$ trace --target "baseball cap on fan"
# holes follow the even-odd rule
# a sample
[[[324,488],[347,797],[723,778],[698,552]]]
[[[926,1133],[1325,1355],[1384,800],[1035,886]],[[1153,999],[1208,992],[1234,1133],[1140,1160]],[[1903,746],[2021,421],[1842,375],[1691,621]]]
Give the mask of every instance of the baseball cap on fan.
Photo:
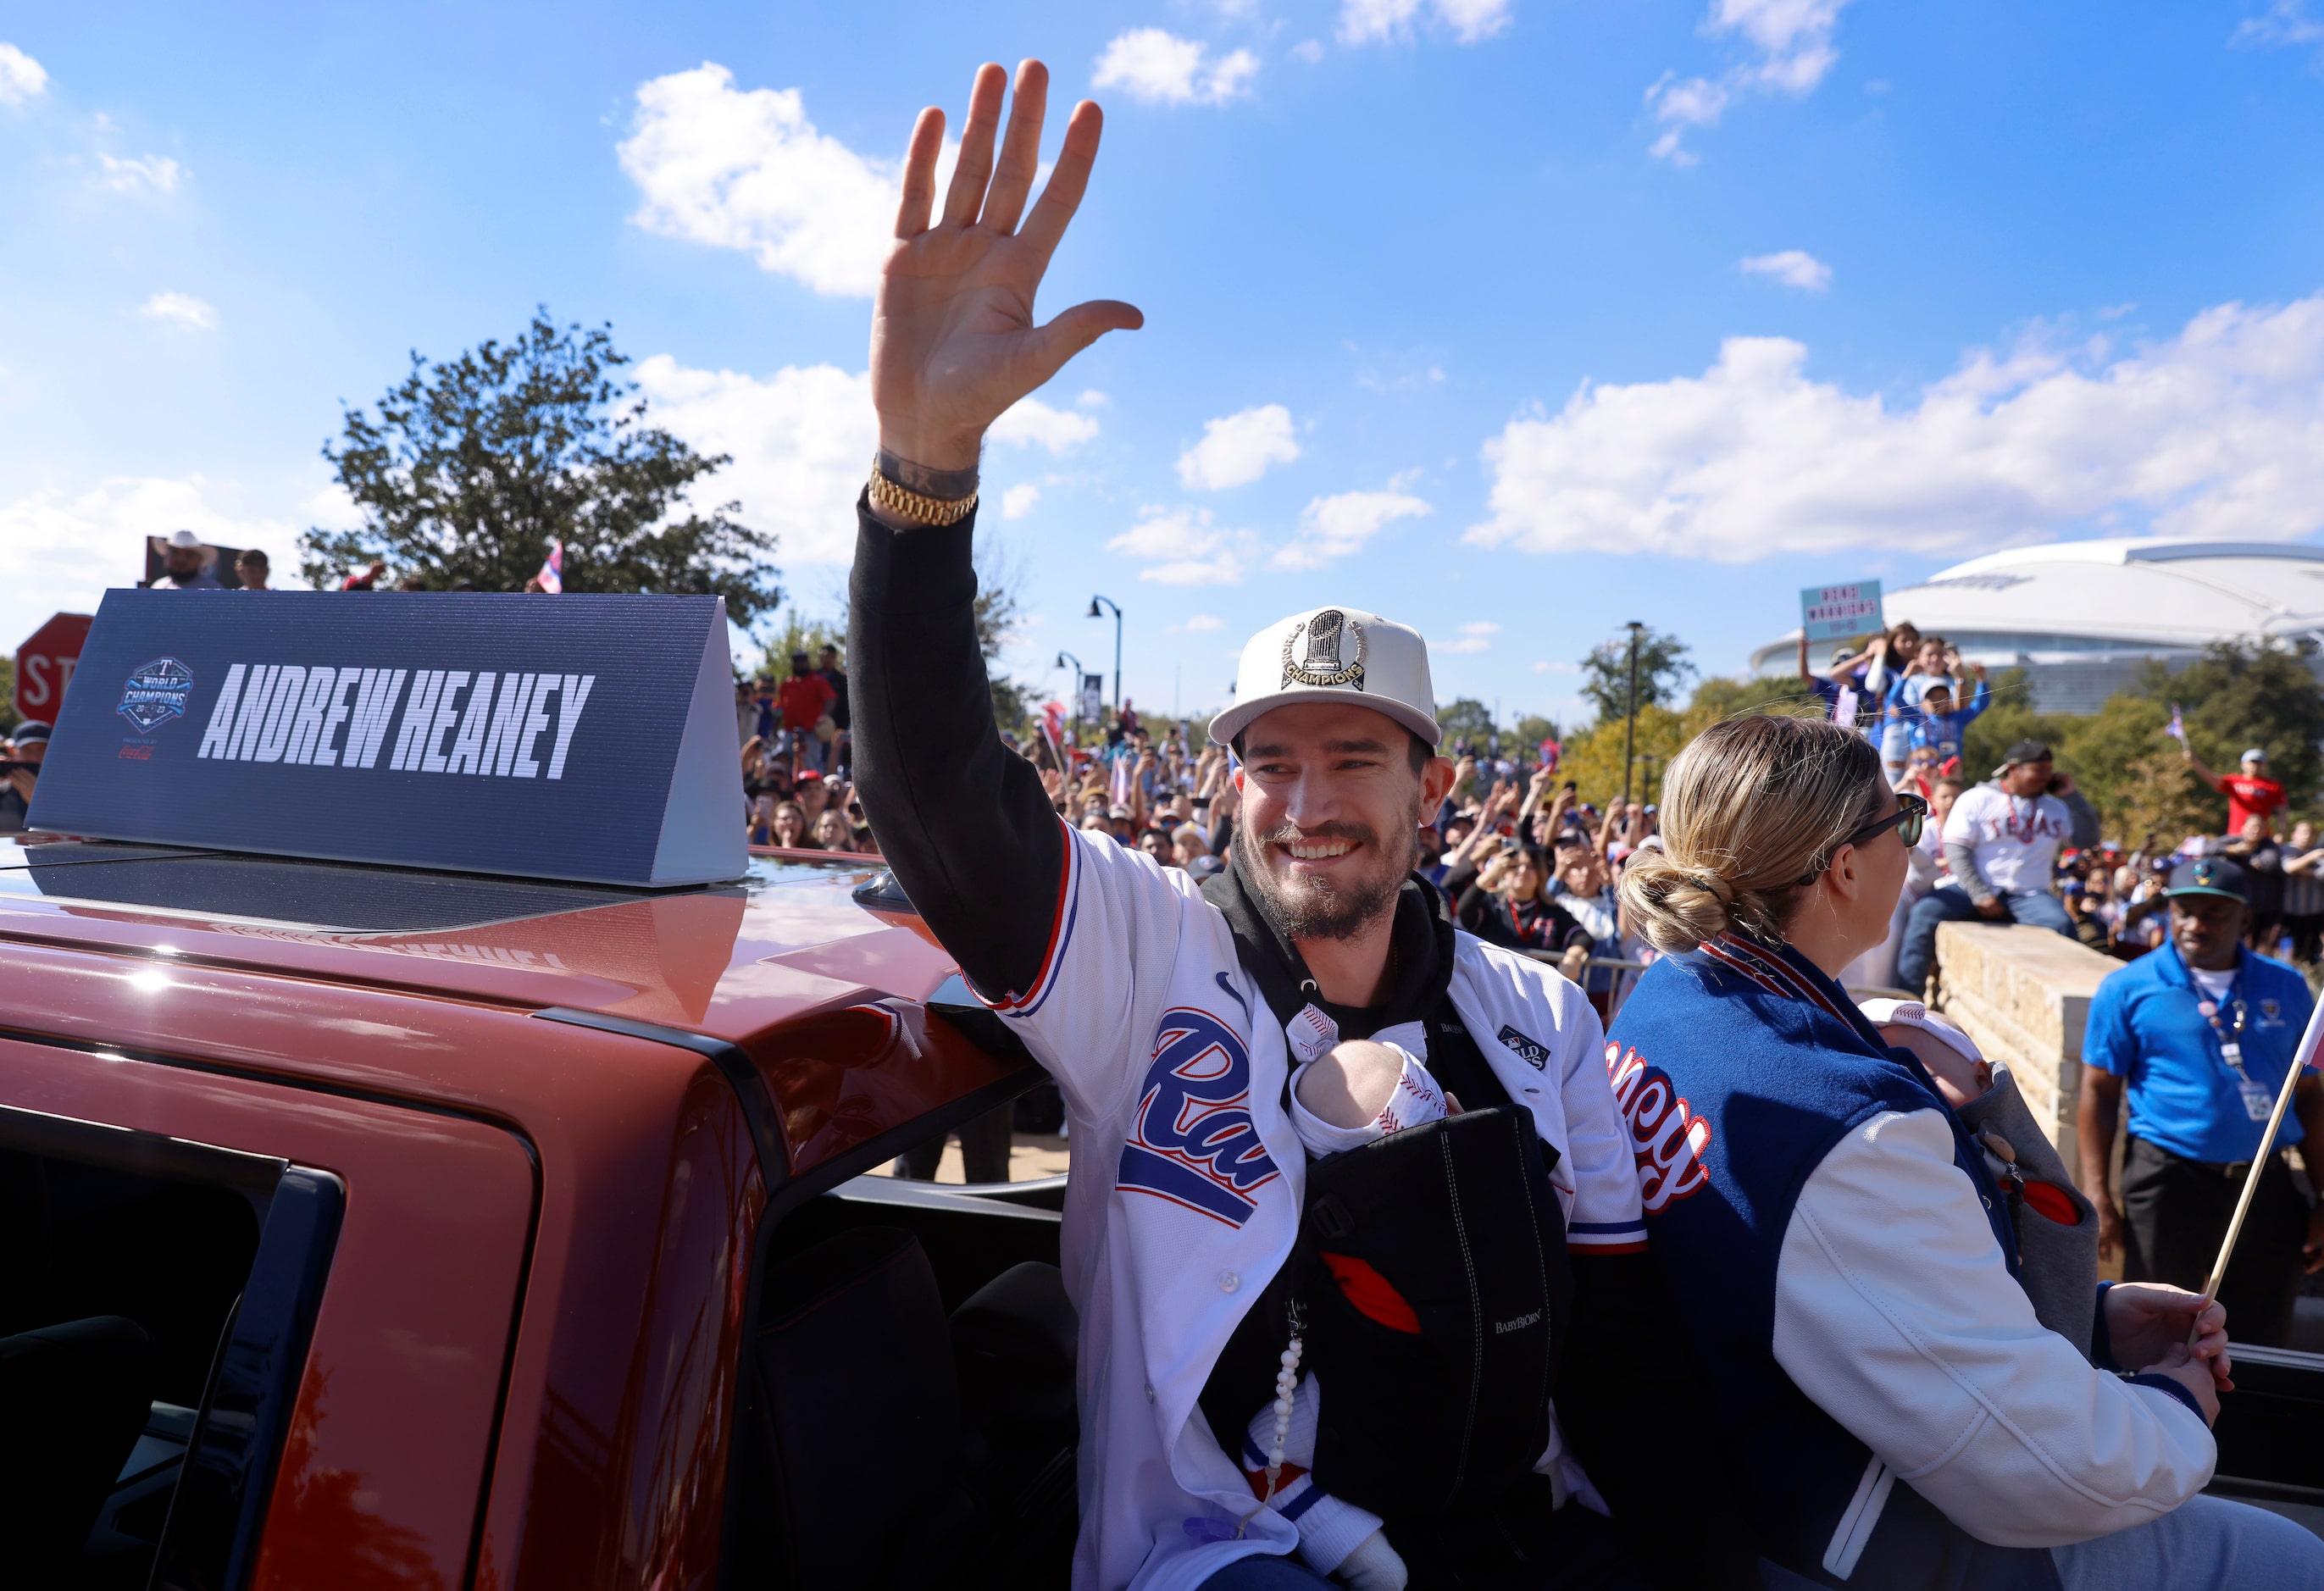
[[[1324,606],[1290,616],[1265,628],[1247,642],[1239,663],[1235,704],[1211,721],[1210,739],[1225,746],[1258,718],[1279,706],[1311,703],[1342,704],[1372,709],[1388,716],[1433,747],[1440,742],[1425,642],[1416,630],[1363,611]]]

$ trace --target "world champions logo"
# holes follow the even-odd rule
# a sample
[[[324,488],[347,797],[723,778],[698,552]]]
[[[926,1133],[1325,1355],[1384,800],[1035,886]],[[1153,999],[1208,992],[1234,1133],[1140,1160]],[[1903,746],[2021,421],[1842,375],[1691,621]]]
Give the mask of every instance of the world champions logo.
[[[1117,1188],[1159,1197],[1239,1228],[1257,1209],[1252,1194],[1280,1173],[1260,1141],[1249,1108],[1250,1070],[1247,1050],[1235,1032],[1208,1012],[1177,1007],[1165,1013],[1130,1135],[1120,1154]]]

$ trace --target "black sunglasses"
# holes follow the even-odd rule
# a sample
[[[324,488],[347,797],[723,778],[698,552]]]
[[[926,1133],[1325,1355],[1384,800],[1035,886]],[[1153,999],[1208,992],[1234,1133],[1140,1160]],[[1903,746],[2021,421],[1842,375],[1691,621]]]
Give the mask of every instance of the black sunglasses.
[[[1862,845],[1893,825],[1904,845],[1909,848],[1917,844],[1923,833],[1929,809],[1925,799],[1914,795],[1899,794],[1897,811],[1876,821],[1853,833],[1842,841],[1842,845]],[[1809,885],[1831,863],[1829,854],[1822,861],[1796,881],[1802,886]]]

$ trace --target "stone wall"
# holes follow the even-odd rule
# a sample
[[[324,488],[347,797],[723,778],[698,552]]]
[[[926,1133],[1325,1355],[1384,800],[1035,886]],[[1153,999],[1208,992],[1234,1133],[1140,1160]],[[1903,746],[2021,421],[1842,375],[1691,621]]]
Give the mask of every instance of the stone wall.
[[[1969,1034],[1988,1058],[2008,1064],[2034,1117],[2047,1126],[2052,1142],[2069,1167],[2080,1171],[2074,1135],[2083,1037],[2090,998],[2102,979],[2124,964],[2045,928],[1978,923],[1943,924],[1937,934],[1940,981],[1937,1008]]]

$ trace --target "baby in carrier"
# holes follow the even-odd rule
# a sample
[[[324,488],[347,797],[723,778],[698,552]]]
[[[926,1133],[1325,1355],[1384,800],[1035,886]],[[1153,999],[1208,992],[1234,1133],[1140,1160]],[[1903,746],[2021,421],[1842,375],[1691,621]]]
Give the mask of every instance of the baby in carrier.
[[[1309,1475],[1316,1445],[1320,1389],[1286,1350],[1274,1401],[1251,1416],[1238,1458],[1259,1503],[1271,1504],[1300,1531],[1300,1559],[1319,1574],[1334,1576],[1358,1591],[1403,1591],[1407,1568],[1384,1532],[1382,1518],[1318,1489]],[[1391,1133],[1443,1119],[1461,1108],[1434,1081],[1419,1057],[1421,1024],[1383,1029],[1375,1038],[1331,1043],[1296,1070],[1291,1092],[1293,1125],[1311,1158],[1320,1159],[1376,1142]],[[1307,1050],[1327,1042],[1330,1035],[1315,1035]]]
[[[1867,999],[1859,1007],[1888,1044],[1914,1053],[1979,1146],[1997,1188],[2007,1198],[2019,1239],[2023,1283],[2041,1323],[2089,1356],[2096,1312],[2098,1228],[2094,1208],[2074,1185],[2065,1164],[2021,1097],[2012,1074],[1986,1062],[1974,1041],[1958,1026],[1912,1000]]]

